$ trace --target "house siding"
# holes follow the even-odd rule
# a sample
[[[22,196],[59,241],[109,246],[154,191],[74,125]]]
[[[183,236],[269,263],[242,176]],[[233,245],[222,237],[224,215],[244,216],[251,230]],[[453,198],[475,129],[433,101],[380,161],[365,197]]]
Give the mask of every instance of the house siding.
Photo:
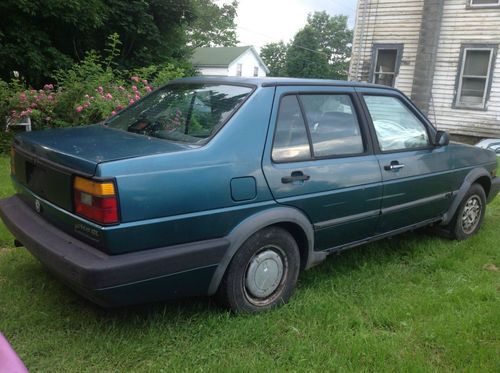
[[[454,108],[457,73],[460,63],[460,53],[462,44],[500,44],[500,8],[469,9],[466,0],[443,0],[442,13],[436,22],[440,22],[437,50],[430,60],[433,67],[433,75],[432,84],[427,102],[421,102],[414,97],[421,108],[428,113],[428,117],[439,128],[454,134],[481,137],[500,137],[500,53],[497,53],[489,97],[485,110],[469,110]],[[395,86],[409,96],[414,96],[421,87],[413,86],[422,78],[423,70],[415,67],[418,50],[422,51],[426,41],[421,39],[425,35],[430,26],[421,20],[429,19],[425,14],[433,0],[410,0],[406,1],[386,0],[359,0],[358,5],[349,80],[368,81],[370,72],[373,44],[404,43],[404,48],[401,65]]]

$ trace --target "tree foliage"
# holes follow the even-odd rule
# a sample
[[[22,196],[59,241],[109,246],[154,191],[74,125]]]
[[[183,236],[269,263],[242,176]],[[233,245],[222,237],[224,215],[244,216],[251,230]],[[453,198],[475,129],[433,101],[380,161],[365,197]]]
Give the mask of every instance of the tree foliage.
[[[347,16],[331,16],[324,11],[312,13],[308,16],[306,25],[295,36],[288,45],[283,42],[266,44],[262,49],[261,56],[271,71],[271,75],[313,78],[340,79],[346,79],[351,52],[352,38],[352,33],[347,24]]]
[[[18,71],[29,84],[40,87],[51,75],[53,70],[69,68],[74,62],[81,61],[91,49],[101,54],[106,49],[107,36],[117,33],[121,42],[120,55],[113,57],[120,69],[132,69],[147,66],[188,60],[192,45],[234,45],[236,41],[234,20],[237,6],[236,2],[220,6],[211,0],[32,0],[1,0],[0,5],[0,78],[10,80],[14,71]]]
[[[283,41],[281,41],[277,43],[270,43],[262,47],[260,54],[261,57],[266,64],[270,71],[271,76],[287,76],[286,63],[286,58],[288,47]]]

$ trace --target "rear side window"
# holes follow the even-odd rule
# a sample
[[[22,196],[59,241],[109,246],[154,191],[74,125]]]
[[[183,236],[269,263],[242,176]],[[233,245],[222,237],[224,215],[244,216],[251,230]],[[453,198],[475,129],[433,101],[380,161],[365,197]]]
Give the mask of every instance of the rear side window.
[[[272,159],[277,162],[286,162],[307,160],[311,158],[310,146],[306,130],[305,124],[297,98],[295,95],[284,96],[281,101],[276,125],[276,129],[272,153]]]
[[[364,98],[375,129],[380,149],[384,151],[407,150],[429,146],[429,140],[427,131],[425,126],[411,111],[401,100],[395,97],[387,96],[366,95]]]
[[[311,95],[300,95],[302,101],[304,110],[308,125],[313,147],[313,152],[315,157],[322,157],[337,156],[359,154],[364,152],[364,147],[359,125],[352,102],[351,97],[347,95],[333,94]]]

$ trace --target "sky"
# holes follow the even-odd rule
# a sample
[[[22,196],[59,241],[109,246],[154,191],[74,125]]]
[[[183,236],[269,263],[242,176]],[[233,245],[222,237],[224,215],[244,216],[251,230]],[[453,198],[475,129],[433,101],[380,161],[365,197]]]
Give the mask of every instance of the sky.
[[[307,15],[315,11],[325,11],[331,15],[336,15],[341,14],[349,16],[348,24],[350,28],[354,28],[354,23],[357,0],[239,0],[237,23],[237,29],[239,45],[252,45],[259,49],[265,44],[282,40],[286,42],[290,41],[294,36],[305,24],[307,20]],[[215,0],[217,4],[230,3],[232,0]]]

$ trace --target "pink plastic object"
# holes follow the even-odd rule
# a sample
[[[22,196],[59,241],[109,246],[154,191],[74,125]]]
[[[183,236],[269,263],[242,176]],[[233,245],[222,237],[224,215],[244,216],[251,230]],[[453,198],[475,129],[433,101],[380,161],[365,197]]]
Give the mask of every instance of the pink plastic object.
[[[5,373],[27,373],[28,371],[24,365],[10,345],[3,335],[0,332],[0,372]]]

